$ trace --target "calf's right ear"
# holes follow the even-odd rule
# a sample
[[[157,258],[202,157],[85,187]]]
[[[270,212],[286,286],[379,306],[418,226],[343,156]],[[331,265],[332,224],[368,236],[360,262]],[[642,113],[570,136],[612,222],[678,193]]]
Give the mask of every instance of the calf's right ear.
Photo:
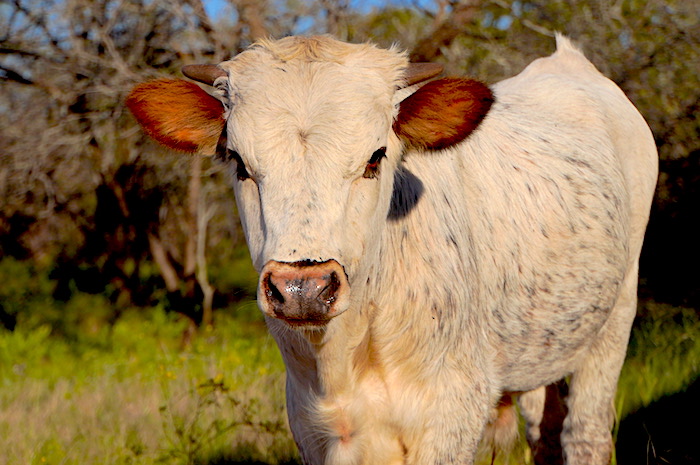
[[[224,128],[224,107],[218,100],[208,94],[195,84],[184,80],[159,79],[136,85],[126,99],[126,104],[146,133],[160,143],[175,150],[206,155],[215,154],[217,144]]]

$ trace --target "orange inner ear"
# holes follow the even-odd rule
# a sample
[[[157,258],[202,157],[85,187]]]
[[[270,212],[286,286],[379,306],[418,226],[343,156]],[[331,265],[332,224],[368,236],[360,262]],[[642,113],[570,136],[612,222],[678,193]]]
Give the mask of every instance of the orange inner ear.
[[[213,154],[225,122],[223,118],[224,107],[218,100],[208,94],[195,84],[182,80],[159,79],[137,85],[127,97],[126,104],[147,134],[162,144],[173,149],[187,152]]]
[[[443,149],[460,142],[476,129],[487,113],[494,100],[493,94],[487,86],[478,81],[462,78],[444,78],[427,83],[401,103],[399,113],[393,127],[395,132],[409,147],[436,150]]]

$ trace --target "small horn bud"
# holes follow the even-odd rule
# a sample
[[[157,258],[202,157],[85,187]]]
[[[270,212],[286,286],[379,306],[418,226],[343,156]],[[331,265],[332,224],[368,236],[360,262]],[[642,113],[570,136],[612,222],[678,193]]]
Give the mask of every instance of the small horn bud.
[[[227,73],[217,65],[207,64],[197,64],[193,65],[187,65],[182,67],[182,73],[187,77],[191,79],[211,86],[217,78],[227,76]]]
[[[409,63],[405,76],[406,80],[406,85],[407,87],[432,78],[437,76],[442,73],[444,68],[441,64],[433,63]]]

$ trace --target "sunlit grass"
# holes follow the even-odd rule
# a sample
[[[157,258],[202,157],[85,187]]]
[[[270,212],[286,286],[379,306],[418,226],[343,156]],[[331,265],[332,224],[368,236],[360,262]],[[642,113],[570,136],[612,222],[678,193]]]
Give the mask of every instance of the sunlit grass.
[[[239,460],[253,459],[276,463],[293,459],[296,453],[286,425],[283,391],[283,366],[276,347],[261,324],[236,322],[220,317],[215,330],[206,328],[187,351],[179,348],[184,324],[157,310],[148,316],[128,315],[90,343],[70,344],[64,340],[50,337],[48,328],[0,333],[0,464],[204,464],[227,458]]]
[[[190,347],[182,349],[182,334],[186,323],[158,309],[146,313],[126,312],[113,327],[107,326],[78,340],[53,337],[48,326],[0,333],[0,465],[21,464],[197,464],[208,465],[256,461],[273,464],[299,460],[286,424],[283,389],[284,368],[276,346],[247,303],[241,311],[242,320],[219,314],[213,328],[202,328]],[[621,375],[616,407],[619,420],[666,395],[684,390],[698,375],[700,363],[700,320],[696,311],[647,302],[640,309],[641,316],[633,330],[627,361]],[[523,439],[511,456],[498,455],[495,464],[530,464]],[[482,462],[490,463],[490,456]]]
[[[640,316],[634,327],[625,365],[620,376],[618,400],[618,416],[623,417],[639,408],[644,407],[663,396],[675,393],[687,387],[700,374],[700,319],[695,309],[683,308],[652,302],[645,302],[640,309]]]

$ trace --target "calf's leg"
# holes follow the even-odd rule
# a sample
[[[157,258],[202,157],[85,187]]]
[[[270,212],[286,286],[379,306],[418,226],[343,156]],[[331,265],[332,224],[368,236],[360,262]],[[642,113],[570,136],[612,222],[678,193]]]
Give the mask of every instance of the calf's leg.
[[[626,277],[619,297],[608,320],[600,331],[585,357],[572,374],[567,398],[568,412],[563,424],[562,439],[565,463],[569,465],[607,465],[610,461],[613,447],[611,431],[615,417],[614,400],[620,371],[624,361],[631,327],[636,312],[637,268],[636,262]]]
[[[526,422],[526,438],[531,449],[535,465],[563,465],[563,455],[561,441],[561,435],[564,419],[567,413],[566,398],[568,387],[565,380],[561,380],[555,383],[521,394],[519,401],[520,411]]]

